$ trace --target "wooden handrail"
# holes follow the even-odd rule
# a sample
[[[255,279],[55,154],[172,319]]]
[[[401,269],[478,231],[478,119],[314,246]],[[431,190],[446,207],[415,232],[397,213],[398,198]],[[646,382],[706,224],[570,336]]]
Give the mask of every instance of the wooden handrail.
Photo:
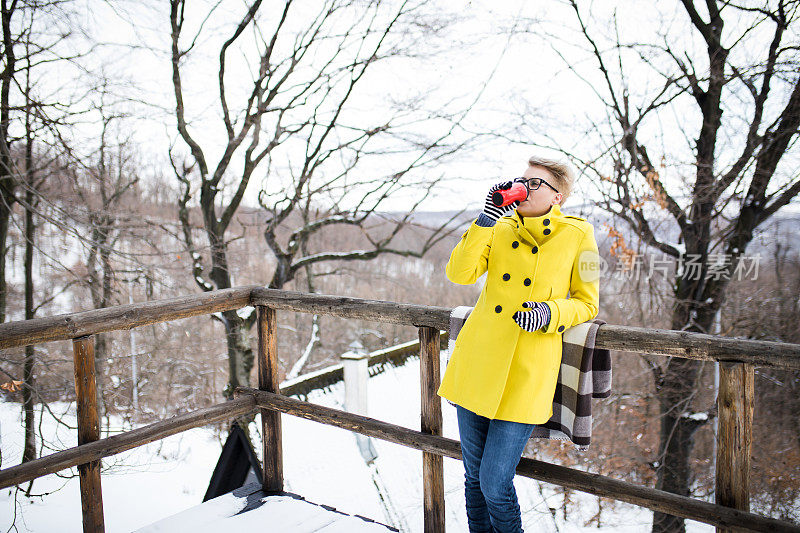
[[[60,315],[52,317],[0,324],[0,348],[8,348],[48,341],[72,339],[76,337],[240,308],[250,305],[263,305],[278,309],[416,326],[424,326],[448,330],[451,308],[419,305],[272,289],[255,286],[244,286],[190,296],[130,304],[83,312]],[[689,359],[746,363],[759,367],[775,367],[800,371],[800,344],[732,338],[690,332],[605,324],[599,328],[595,344],[601,348],[645,354],[680,357]]]
[[[739,362],[750,364],[800,370],[800,344],[730,338],[691,332],[604,324],[597,332],[596,345],[601,348],[654,355],[671,356],[699,360]],[[265,305],[273,308],[298,312],[330,314],[334,316],[417,326],[424,326],[448,330],[451,308],[445,307],[415,305],[347,297],[305,293],[272,289],[258,288],[252,291],[252,304]]]
[[[75,448],[0,471],[0,487],[12,485],[80,464],[85,531],[103,531],[102,513],[96,512],[101,500],[92,501],[91,495],[100,492],[99,471],[91,482],[91,464],[101,458],[215,420],[233,417],[260,406],[264,437],[265,479],[273,480],[263,489],[279,491],[283,485],[280,411],[370,435],[374,428],[395,428],[386,433],[381,430],[374,436],[423,450],[423,459],[426,532],[443,529],[442,455],[460,458],[460,448],[452,452],[454,442],[436,435],[441,431],[441,411],[436,409],[439,331],[449,329],[450,308],[267,289],[251,285],[196,295],[107,308],[40,319],[0,324],[0,349],[48,341],[73,339],[82,350],[76,357],[76,389],[81,402],[82,380],[88,380],[87,372],[77,372],[77,361],[93,365],[93,355],[88,352],[92,334],[237,309],[250,305],[257,307],[259,330],[259,384],[261,389],[236,389],[252,396],[241,405],[230,402],[91,443],[94,421],[84,421],[84,443]],[[799,526],[746,512],[748,508],[749,463],[753,399],[752,378],[754,365],[800,370],[800,345],[712,336],[690,332],[630,327],[606,324],[598,328],[596,347],[623,351],[722,362],[726,372],[721,373],[720,396],[717,402],[720,415],[720,446],[717,456],[717,501],[718,505],[525,458],[516,471],[522,475],[647,507],[654,510],[713,524],[719,528],[744,527],[757,531],[800,531]],[[332,315],[347,318],[411,325],[419,328],[423,411],[421,433],[348,413],[322,408],[277,394],[276,309]],[[84,391],[83,401],[91,407],[95,396]],[[425,447],[428,438],[437,439]]]
[[[192,428],[246,414],[258,408],[264,408],[286,413],[432,453],[461,460],[459,441],[424,433],[370,418],[254,389],[240,388],[235,391],[235,399],[120,434],[49,455],[23,464],[0,470],[0,488],[5,488],[68,468],[107,457]],[[565,467],[523,457],[517,469],[519,475],[552,483],[722,527],[739,526],[758,531],[780,532],[785,531],[800,532],[800,527],[790,523],[722,506]]]
[[[441,329],[449,329],[449,317],[452,309],[447,307],[428,306],[340,296],[297,292],[263,288],[257,288],[252,291],[251,305],[264,305],[276,309],[329,315],[341,317],[414,326],[426,326]]]
[[[249,305],[251,292],[257,286],[245,286],[235,288],[212,291],[195,295],[142,302],[30,320],[10,322],[0,324],[0,349],[22,346],[49,341],[66,340],[110,331],[130,329],[135,327],[242,308]]]
[[[671,493],[618,480],[608,477],[523,457],[516,470],[517,474],[640,506],[721,527],[737,527],[770,533],[785,532],[800,533],[800,526],[787,522]],[[426,452],[462,460],[460,445],[458,441],[414,430],[368,417],[290,398],[281,395],[250,388],[239,387],[234,391],[235,397],[253,396],[258,406],[377,438]]]
[[[645,354],[677,357],[698,360],[746,363],[761,367],[773,367],[796,370],[800,369],[800,344],[735,338],[683,331],[604,324],[598,329],[596,343],[598,347],[614,350]]]
[[[187,413],[119,434],[48,455],[31,461],[0,470],[0,489],[20,484],[30,480],[83,464],[102,459],[193,428],[236,417],[254,411],[257,407],[252,397],[242,397]]]

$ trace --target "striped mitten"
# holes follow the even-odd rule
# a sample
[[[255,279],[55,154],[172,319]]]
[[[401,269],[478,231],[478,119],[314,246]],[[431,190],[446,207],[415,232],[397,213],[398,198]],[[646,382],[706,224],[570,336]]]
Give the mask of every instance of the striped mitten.
[[[541,302],[533,302],[529,301],[523,303],[522,307],[531,309],[530,311],[516,312],[512,317],[519,326],[526,331],[531,332],[540,329],[549,323],[551,316],[549,306]]]
[[[502,182],[491,187],[486,197],[484,208],[482,214],[494,221],[511,212],[519,205],[520,201],[515,201],[508,205],[500,207],[496,206],[492,201],[492,194],[498,190],[507,190],[513,185],[513,181]]]

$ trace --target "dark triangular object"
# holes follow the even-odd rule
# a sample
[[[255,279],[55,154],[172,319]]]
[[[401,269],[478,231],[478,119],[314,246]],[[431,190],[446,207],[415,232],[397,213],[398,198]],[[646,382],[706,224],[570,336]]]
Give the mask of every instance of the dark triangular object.
[[[251,443],[237,422],[233,422],[231,429],[213,473],[206,493],[202,501],[204,502],[208,500],[232,491],[242,486],[246,483],[256,482],[263,486],[262,468]]]

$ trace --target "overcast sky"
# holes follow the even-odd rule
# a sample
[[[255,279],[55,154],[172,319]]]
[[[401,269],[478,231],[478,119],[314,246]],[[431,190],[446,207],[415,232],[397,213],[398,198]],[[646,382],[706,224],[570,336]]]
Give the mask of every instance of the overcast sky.
[[[458,19],[448,30],[452,40],[431,44],[440,50],[433,60],[410,59],[392,62],[369,80],[364,96],[358,103],[365,116],[385,107],[385,98],[401,99],[429,92],[430,105],[450,98],[461,104],[477,101],[465,122],[471,130],[498,131],[512,124],[519,109],[533,109],[532,116],[542,118],[526,122],[519,138],[530,137],[532,142],[542,141],[541,133],[555,138],[560,145],[582,158],[594,154],[601,140],[584,133],[586,117],[599,117],[605,112],[591,86],[603,87],[592,58],[571,42],[586,46],[575,37],[575,14],[561,1],[534,2],[516,1],[460,0],[437,3],[435,8]],[[152,167],[168,175],[167,150],[176,137],[169,51],[169,16],[167,2],[103,2],[86,0],[86,7],[78,16],[94,37],[107,44],[98,55],[108,76],[119,83],[117,89],[140,101],[126,106],[138,118],[126,126]],[[487,188],[499,178],[514,178],[524,171],[529,154],[556,155],[547,150],[520,143],[485,140],[435,172],[451,179],[424,208],[438,210],[465,206],[479,208]],[[201,38],[184,70],[184,83],[192,117],[192,132],[210,152],[223,147],[224,131],[219,116],[216,86],[220,29],[230,28],[231,22],[243,12],[244,1],[224,0],[204,28],[210,36]],[[614,32],[614,14],[621,37],[628,42],[647,39],[658,32],[687,35],[681,44],[690,52],[696,40],[678,3],[645,10],[638,1],[586,3],[587,22],[600,40]],[[679,181],[681,158],[691,157],[692,129],[697,122],[689,104],[686,115],[679,112],[659,117],[660,127],[649,137],[674,166],[664,171],[664,179],[673,184],[675,196],[681,196]],[[637,83],[630,89],[632,97],[652,89],[657,81],[631,60],[622,67]],[[235,91],[235,79],[242,79],[241,91],[247,88],[249,74],[232,60],[227,83]],[[189,2],[196,9],[187,15],[187,26],[197,26],[212,2]],[[591,201],[592,188],[582,176],[570,205]],[[250,185],[245,203],[253,205],[263,177],[257,175]],[[409,200],[399,197],[385,205],[387,209],[402,210]],[[262,13],[276,13],[281,2],[264,2]],[[580,69],[586,79],[582,81],[566,69],[565,61]],[[760,43],[768,45],[767,34],[748,48],[757,54]],[[185,151],[182,140],[176,146]]]

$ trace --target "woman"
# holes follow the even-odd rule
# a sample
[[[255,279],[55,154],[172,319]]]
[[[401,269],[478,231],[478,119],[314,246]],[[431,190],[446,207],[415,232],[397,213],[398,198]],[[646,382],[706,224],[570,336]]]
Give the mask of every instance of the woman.
[[[534,156],[523,176],[515,180],[528,186],[528,199],[498,209],[491,201],[492,192],[512,187],[512,181],[491,187],[482,213],[470,226],[452,252],[446,267],[447,278],[457,284],[473,284],[484,272],[488,274],[478,301],[456,339],[438,394],[456,405],[464,468],[466,509],[470,532],[522,532],[521,516],[513,481],[516,467],[535,424],[544,424],[552,415],[552,405],[560,363],[563,330],[596,317],[599,309],[598,256],[593,226],[582,218],[563,214],[559,208],[572,191],[575,176],[567,164]]]

